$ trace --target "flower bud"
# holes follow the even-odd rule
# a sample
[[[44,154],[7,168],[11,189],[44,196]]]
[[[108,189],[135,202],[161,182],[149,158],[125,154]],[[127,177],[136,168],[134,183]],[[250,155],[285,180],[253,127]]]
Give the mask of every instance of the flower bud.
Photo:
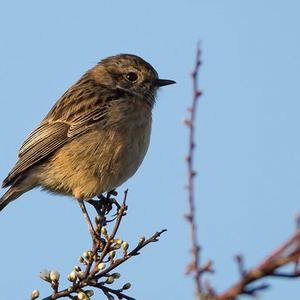
[[[68,276],[68,280],[72,282],[75,282],[77,279],[77,274],[75,270],[73,270]]]
[[[59,280],[60,276],[59,272],[55,271],[51,271],[50,274],[50,280],[54,282],[60,281]]]
[[[119,279],[121,276],[121,274],[119,273],[113,273],[111,276],[115,279]]]
[[[107,276],[106,283],[108,284],[112,284],[114,281],[114,277],[113,276],[109,276],[108,278]]]
[[[130,245],[126,242],[123,242],[122,245],[123,250],[126,251],[128,250],[129,246]]]
[[[88,261],[92,258],[92,252],[90,251],[86,251],[83,253],[83,257]]]
[[[105,263],[99,263],[98,266],[98,270],[100,271],[104,269],[105,269],[106,266]]]
[[[39,277],[44,280],[49,282],[51,281],[50,278],[50,271],[48,270],[44,270],[39,273]]]
[[[92,290],[87,290],[86,293],[87,296],[92,297],[94,295],[94,291]]]
[[[115,244],[120,245],[121,246],[123,242],[123,240],[121,239],[117,239],[116,241],[115,239]]]
[[[121,245],[119,244],[115,244],[113,248],[116,250],[121,248]]]
[[[39,291],[37,290],[33,290],[31,294],[31,300],[34,300],[38,298],[39,296]]]
[[[114,251],[110,251],[109,254],[110,259],[113,259],[115,256],[115,251],[113,250]]]
[[[101,229],[101,233],[105,236],[107,236],[107,231],[106,227],[102,227]]]
[[[126,290],[130,288],[131,286],[131,285],[128,281],[127,283],[123,285],[122,290]]]
[[[82,291],[80,291],[77,296],[78,299],[81,300],[89,300],[90,299],[89,296],[88,296]]]
[[[84,272],[83,271],[79,271],[78,273],[77,271],[77,276],[81,279],[85,278],[84,277]]]
[[[102,216],[98,215],[95,217],[95,223],[98,225],[102,223],[104,222],[102,221],[104,221]]]
[[[78,272],[82,270],[81,269],[79,266],[75,266],[74,269],[74,270]]]

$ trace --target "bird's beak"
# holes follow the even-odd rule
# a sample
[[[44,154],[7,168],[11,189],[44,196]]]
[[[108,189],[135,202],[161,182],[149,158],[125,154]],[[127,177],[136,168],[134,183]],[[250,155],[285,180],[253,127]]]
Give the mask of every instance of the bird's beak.
[[[176,82],[172,80],[164,79],[156,79],[155,82],[155,86],[160,87],[172,84],[175,84]]]

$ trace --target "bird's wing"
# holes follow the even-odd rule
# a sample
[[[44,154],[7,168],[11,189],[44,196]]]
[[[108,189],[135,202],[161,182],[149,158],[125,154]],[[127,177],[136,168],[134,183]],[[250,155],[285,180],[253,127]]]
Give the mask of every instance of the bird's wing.
[[[19,159],[14,167],[10,172],[4,181],[2,186],[5,187],[12,184],[15,179],[23,172],[35,164],[48,156],[67,142],[67,133],[70,127],[67,123],[61,122],[54,122],[56,123],[42,124],[37,128],[33,131],[23,144],[20,149],[19,155]]]
[[[108,114],[108,106],[106,105],[101,105],[101,106],[95,109],[96,110],[87,111],[86,113],[79,115],[73,119],[70,125],[70,127],[67,133],[68,138],[73,138],[76,136],[78,136],[87,132],[93,127],[96,125],[102,125],[103,128],[107,120]]]
[[[21,146],[19,153],[19,159],[14,167],[3,182],[2,186],[5,187],[13,184],[20,175],[34,165],[40,162],[56,151],[69,141],[87,132],[95,126],[100,126],[104,127],[108,119],[108,106],[111,101],[123,99],[124,94],[117,90],[111,90],[107,94],[103,88],[97,95],[91,93],[91,89],[87,88],[82,90],[87,98],[83,99],[79,102],[77,101],[79,97],[75,97],[74,101],[69,101],[69,95],[74,98],[68,91],[53,108],[38,128],[34,130]],[[69,104],[74,105],[71,110]],[[75,86],[70,89],[74,89]]]
[[[43,123],[32,132],[22,145],[19,152],[19,159],[14,167],[3,182],[3,187],[11,185],[20,174],[39,162],[46,158],[64,145],[64,144],[85,133],[95,126],[99,126],[103,127],[107,120],[107,113],[108,109],[107,105],[102,105],[94,110],[93,110],[82,113],[68,123],[67,122],[57,121],[49,123]]]

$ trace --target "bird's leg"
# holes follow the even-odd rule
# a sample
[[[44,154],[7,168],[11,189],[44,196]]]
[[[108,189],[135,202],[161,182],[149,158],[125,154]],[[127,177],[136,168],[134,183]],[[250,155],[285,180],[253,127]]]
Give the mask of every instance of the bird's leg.
[[[98,239],[98,238],[93,226],[87,211],[83,200],[78,200],[78,202],[80,206],[86,222],[87,224],[91,235],[94,243],[96,243]]]
[[[103,203],[101,203],[101,200],[87,199],[89,200],[85,200],[85,201],[93,206],[96,211],[99,216],[100,214],[100,216],[104,214],[103,209]]]
[[[116,190],[114,188],[114,190],[107,192],[106,199],[112,203],[110,204],[112,204],[116,205],[117,209],[118,210],[119,210],[121,206],[120,205],[116,200],[117,199],[110,197],[113,196],[117,196],[118,194]]]
[[[106,211],[106,214],[110,212],[113,204],[116,205],[117,209],[118,210],[119,210],[121,206],[119,204],[116,200],[117,199],[110,197],[113,196],[117,196],[117,192],[114,190],[107,192],[106,196],[105,196],[102,194],[101,194],[97,196],[99,200],[99,204],[104,206]],[[95,201],[94,199],[93,201]]]

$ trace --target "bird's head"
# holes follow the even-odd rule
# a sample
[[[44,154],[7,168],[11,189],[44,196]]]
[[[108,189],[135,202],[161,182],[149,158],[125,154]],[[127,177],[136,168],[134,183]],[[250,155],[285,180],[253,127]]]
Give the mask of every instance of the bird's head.
[[[140,98],[144,98],[153,104],[157,89],[163,86],[173,84],[176,82],[172,80],[160,79],[155,69],[147,62],[138,56],[130,54],[119,54],[121,55],[112,56],[105,59],[98,63],[94,68],[90,70],[98,83],[108,86],[112,88],[117,88],[130,93]]]

